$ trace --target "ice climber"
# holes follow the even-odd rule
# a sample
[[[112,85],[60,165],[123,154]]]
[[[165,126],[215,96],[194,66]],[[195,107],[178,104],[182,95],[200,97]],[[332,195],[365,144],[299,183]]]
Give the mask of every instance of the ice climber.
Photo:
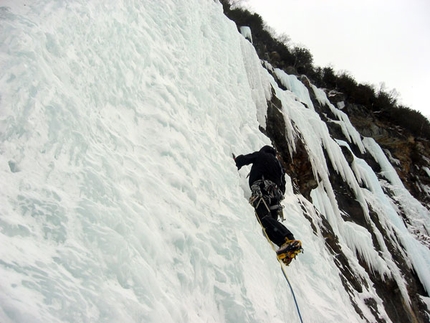
[[[251,170],[249,176],[249,184],[252,194],[249,200],[250,204],[254,207],[256,214],[269,239],[279,247],[277,254],[278,258],[288,265],[291,261],[301,250],[301,241],[295,240],[294,236],[282,223],[278,221],[279,214],[282,214],[282,206],[279,204],[284,197],[285,191],[285,175],[284,170],[280,162],[277,158],[276,150],[270,146],[264,146],[258,151],[248,154],[235,157],[236,166],[239,170],[242,166],[252,164]]]

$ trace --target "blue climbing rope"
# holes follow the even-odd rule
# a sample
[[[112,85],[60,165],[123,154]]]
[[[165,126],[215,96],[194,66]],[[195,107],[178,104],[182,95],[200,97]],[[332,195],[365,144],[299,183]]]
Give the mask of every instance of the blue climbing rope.
[[[288,284],[292,294],[296,307],[299,318],[301,323],[303,323],[303,321],[300,310],[295,294],[291,284],[289,280],[285,271],[285,267],[279,260],[283,274]]]

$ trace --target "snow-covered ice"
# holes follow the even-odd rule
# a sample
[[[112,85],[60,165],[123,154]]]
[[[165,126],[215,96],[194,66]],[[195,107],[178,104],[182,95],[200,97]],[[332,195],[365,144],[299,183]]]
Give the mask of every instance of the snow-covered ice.
[[[343,249],[364,280],[371,282],[354,257],[357,251],[381,274],[389,271],[402,283],[402,278],[386,254],[377,254],[366,231],[342,220],[328,177],[323,148],[328,152],[332,163],[364,205],[370,201],[382,209],[388,229],[400,231],[411,262],[428,291],[429,250],[423,248],[415,253],[418,243],[400,221],[394,224],[395,206],[383,200],[381,185],[390,185],[404,210],[413,209],[428,228],[429,213],[406,192],[381,151],[372,142],[361,140],[342,112],[336,112],[346,136],[353,143],[373,154],[383,167],[387,182],[381,184],[361,160],[357,159],[352,170],[345,160],[338,143],[331,138],[326,127],[314,110],[307,91],[297,79],[277,72],[287,84],[288,91],[281,90],[261,64],[251,44],[223,14],[221,5],[214,0],[102,1],[3,0],[0,9],[0,214],[0,322],[299,322],[295,304],[270,245],[265,239],[248,203],[247,168],[237,171],[230,153],[250,153],[271,142],[257,128],[265,126],[266,100],[270,98],[272,86],[283,102],[285,117],[297,125],[306,142],[314,169],[322,182],[312,193],[314,205],[294,193],[289,179],[285,201],[286,224],[304,244],[305,251],[287,270],[305,322],[361,322],[340,279],[338,270],[320,232],[314,232],[303,210],[317,223],[321,212],[340,236]],[[353,296],[366,318],[373,319],[363,300],[369,296],[380,300],[373,289],[369,288]],[[290,128],[285,130],[292,138],[295,132]],[[380,305],[381,317],[389,319]]]

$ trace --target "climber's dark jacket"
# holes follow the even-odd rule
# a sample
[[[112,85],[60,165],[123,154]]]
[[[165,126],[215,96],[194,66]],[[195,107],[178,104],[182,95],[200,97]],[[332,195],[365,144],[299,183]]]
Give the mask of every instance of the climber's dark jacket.
[[[265,146],[259,150],[249,154],[237,156],[235,160],[237,166],[239,170],[242,166],[252,164],[251,171],[249,177],[249,182],[250,188],[254,182],[260,179],[270,180],[276,184],[283,194],[285,193],[285,176],[284,171],[280,163],[276,157],[276,153],[275,149],[269,146]]]

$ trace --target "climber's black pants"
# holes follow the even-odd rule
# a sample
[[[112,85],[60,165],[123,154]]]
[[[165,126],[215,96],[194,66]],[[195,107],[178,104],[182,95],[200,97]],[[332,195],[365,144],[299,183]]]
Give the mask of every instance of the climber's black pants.
[[[280,247],[281,245],[285,243],[286,238],[290,240],[294,240],[294,235],[281,223],[277,221],[278,216],[277,214],[277,210],[270,210],[270,206],[278,205],[278,202],[274,203],[269,203],[270,199],[261,198],[260,202],[255,204],[255,210],[258,217],[267,235],[272,242]]]

